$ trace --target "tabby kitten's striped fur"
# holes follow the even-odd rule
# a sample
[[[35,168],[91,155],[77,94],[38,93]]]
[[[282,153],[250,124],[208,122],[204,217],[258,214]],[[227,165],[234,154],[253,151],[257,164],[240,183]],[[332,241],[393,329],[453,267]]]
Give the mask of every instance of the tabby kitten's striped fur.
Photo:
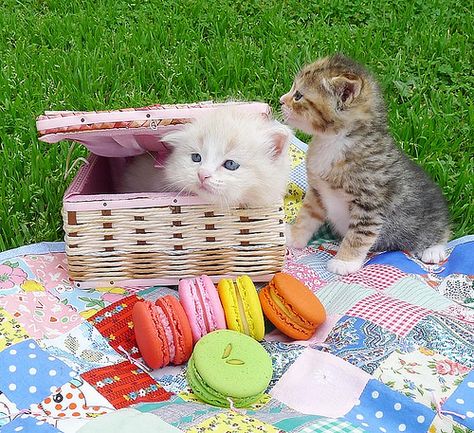
[[[354,272],[361,268],[369,251],[406,250],[418,256],[426,263],[438,263],[446,258],[445,245],[449,237],[449,216],[446,202],[438,186],[396,146],[388,130],[386,110],[378,83],[363,66],[340,54],[319,60],[303,68],[296,77],[290,91],[281,97],[282,110],[288,124],[313,136],[307,155],[308,190],[295,224],[289,228],[288,245],[298,248],[304,247],[323,221],[328,220],[336,232],[343,237],[338,253],[328,264],[329,271],[343,275]]]

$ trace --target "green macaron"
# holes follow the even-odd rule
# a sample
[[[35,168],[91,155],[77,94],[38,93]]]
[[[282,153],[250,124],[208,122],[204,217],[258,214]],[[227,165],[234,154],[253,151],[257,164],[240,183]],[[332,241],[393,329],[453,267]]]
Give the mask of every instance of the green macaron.
[[[219,330],[209,333],[200,339],[195,346],[193,353],[189,361],[186,375],[189,385],[197,396],[206,403],[221,407],[229,407],[231,404],[236,407],[247,407],[259,399],[267,388],[272,377],[273,372],[271,358],[262,346],[254,339],[244,334],[229,330]]]

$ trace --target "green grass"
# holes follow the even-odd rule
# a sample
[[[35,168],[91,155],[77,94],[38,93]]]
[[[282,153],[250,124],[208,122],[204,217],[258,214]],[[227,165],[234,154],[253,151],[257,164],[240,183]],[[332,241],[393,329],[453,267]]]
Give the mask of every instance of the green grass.
[[[34,242],[62,239],[60,212],[62,194],[69,180],[63,179],[68,144],[50,145],[37,141],[34,118],[45,110],[89,110],[118,108],[151,104],[234,98],[269,101],[276,110],[280,94],[287,91],[298,68],[317,57],[341,51],[362,61],[379,77],[386,94],[391,129],[400,146],[422,165],[442,187],[450,203],[455,237],[474,233],[474,164],[472,134],[474,115],[472,96],[474,92],[472,35],[474,34],[472,12],[463,0],[371,1],[367,0],[302,2],[298,0],[167,1],[79,0],[1,0],[0,12],[0,250]],[[84,149],[77,149],[74,157],[84,153]]]

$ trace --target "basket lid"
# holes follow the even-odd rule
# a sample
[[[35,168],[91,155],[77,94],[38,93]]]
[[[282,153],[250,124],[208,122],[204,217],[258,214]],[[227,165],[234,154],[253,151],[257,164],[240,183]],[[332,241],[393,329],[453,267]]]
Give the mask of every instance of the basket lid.
[[[192,104],[168,105],[154,105],[146,107],[107,111],[80,112],[70,111],[48,111],[37,118],[36,124],[40,141],[54,143],[64,140],[71,140],[83,144],[94,154],[107,157],[124,157],[138,155],[147,151],[167,151],[161,140],[163,135],[204,114],[219,107],[231,105],[244,112],[251,112],[269,115],[271,110],[268,104],[257,102],[240,102],[222,103],[203,102]]]

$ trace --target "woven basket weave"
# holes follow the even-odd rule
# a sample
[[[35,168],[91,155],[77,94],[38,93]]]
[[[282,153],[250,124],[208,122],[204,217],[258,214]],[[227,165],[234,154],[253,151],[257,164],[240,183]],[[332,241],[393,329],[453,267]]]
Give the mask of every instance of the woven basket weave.
[[[283,226],[284,213],[280,202],[273,207],[221,210],[189,197],[176,197],[172,194],[145,193],[133,194],[104,194],[96,184],[107,181],[113,171],[111,160],[142,153],[143,149],[159,151],[161,133],[169,128],[175,128],[214,106],[207,104],[191,104],[175,106],[155,106],[106,112],[49,112],[38,118],[37,125],[41,140],[51,142],[67,139],[82,142],[94,153],[79,171],[65,195],[63,205],[63,216],[69,276],[79,287],[126,285],[176,284],[180,278],[206,274],[214,278],[247,274],[256,281],[265,281],[282,268],[286,249]],[[268,116],[269,108],[265,103],[239,104],[244,109]]]
[[[75,281],[100,280],[161,279],[176,279],[206,273],[214,276],[246,274],[256,277],[276,272],[281,269],[285,252],[283,232],[283,212],[281,208],[273,209],[260,208],[244,209],[231,209],[224,213],[206,205],[189,205],[185,206],[160,206],[141,208],[81,211],[63,211],[66,247],[70,277]]]

